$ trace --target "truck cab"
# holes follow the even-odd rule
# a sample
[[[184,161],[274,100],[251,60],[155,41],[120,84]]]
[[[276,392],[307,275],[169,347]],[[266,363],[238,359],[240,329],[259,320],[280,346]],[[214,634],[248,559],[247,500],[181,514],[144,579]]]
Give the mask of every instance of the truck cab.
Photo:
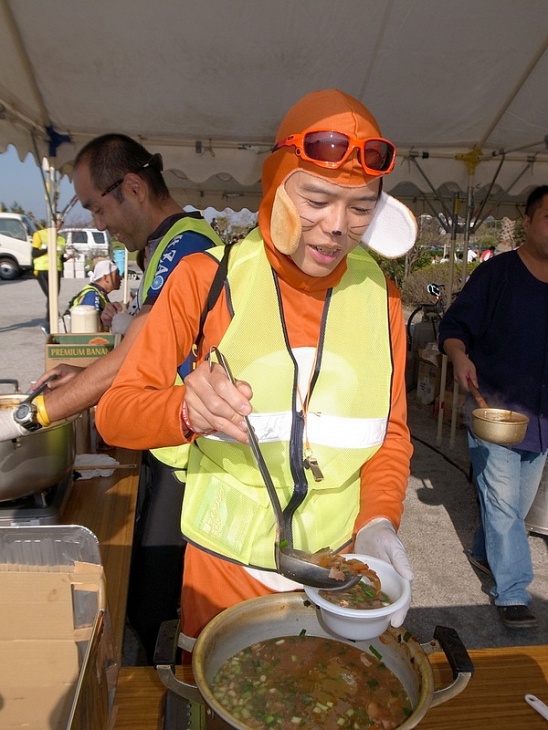
[[[0,279],[10,280],[15,279],[33,268],[31,251],[32,245],[32,237],[37,228],[33,222],[27,215],[18,213],[0,212]]]

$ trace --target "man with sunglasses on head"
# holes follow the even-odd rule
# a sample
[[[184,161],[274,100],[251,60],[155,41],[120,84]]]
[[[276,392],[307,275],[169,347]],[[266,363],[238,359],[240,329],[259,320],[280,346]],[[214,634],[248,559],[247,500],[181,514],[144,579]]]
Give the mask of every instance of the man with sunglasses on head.
[[[406,342],[400,297],[367,250],[367,244],[385,256],[400,257],[413,245],[417,229],[414,219],[406,208],[382,193],[382,178],[394,167],[395,147],[381,136],[376,121],[360,102],[337,89],[310,93],[290,110],[279,129],[274,149],[264,163],[258,228],[231,248],[224,288],[206,319],[194,369],[186,378],[183,389],[172,386],[177,363],[192,351],[210,288],[223,255],[217,248],[183,261],[174,273],[114,383],[98,405],[97,427],[108,441],[135,449],[191,443],[181,529],[187,542],[182,591],[183,632],[192,638],[221,610],[248,598],[301,587],[276,571],[275,554],[276,531],[273,510],[249,446],[245,417],[249,416],[283,508],[295,508],[292,524],[293,547],[313,552],[325,547],[371,555],[388,560],[408,580],[414,575],[398,534],[412,451],[406,420],[405,364]],[[233,386],[213,352],[218,345],[237,380]],[[394,626],[403,623],[408,605],[393,618]]]
[[[167,280],[184,257],[223,243],[218,236],[198,212],[186,213],[170,194],[163,178],[161,156],[150,152],[132,138],[119,134],[108,134],[92,139],[78,154],[75,161],[73,180],[76,193],[83,207],[91,213],[96,227],[100,230],[106,229],[130,251],[136,251],[144,257],[145,267],[139,290],[130,307],[129,313],[119,312],[114,302],[106,306],[102,320],[116,333],[125,333],[121,343],[111,352],[85,368],[61,364],[44,374],[37,382],[37,387],[52,374],[57,376],[44,396],[38,396],[37,418],[42,426],[78,413],[95,405],[116,376],[132,344],[154,306]],[[174,450],[165,449],[146,454],[151,476],[145,491],[140,490],[137,524],[136,549],[132,565],[128,612],[133,627],[138,632],[151,664],[160,622],[177,617],[184,543],[178,526],[184,483],[174,477],[170,464],[176,459]],[[12,419],[10,427],[19,426]]]

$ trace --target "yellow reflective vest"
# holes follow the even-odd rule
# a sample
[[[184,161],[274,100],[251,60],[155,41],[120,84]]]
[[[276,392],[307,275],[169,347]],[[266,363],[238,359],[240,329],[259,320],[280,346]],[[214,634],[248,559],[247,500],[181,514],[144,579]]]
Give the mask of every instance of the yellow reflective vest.
[[[33,264],[34,272],[49,270],[48,241],[48,229],[43,229],[33,233],[32,244],[32,248],[40,250],[45,253],[33,259]],[[62,272],[63,266],[63,257],[66,246],[66,239],[58,233],[56,237],[57,261],[57,269]]]
[[[312,552],[327,546],[337,550],[349,543],[360,504],[360,468],[384,442],[390,405],[392,366],[388,313],[388,293],[385,277],[371,257],[362,247],[348,255],[348,267],[339,284],[327,294],[314,368],[309,384],[311,389],[306,418],[306,437],[325,479],[316,483],[310,470],[304,468],[305,425],[296,386],[297,381],[296,362],[286,340],[281,319],[272,313],[283,311],[273,273],[257,230],[233,248],[227,276],[234,316],[219,345],[236,378],[249,382],[254,392],[252,420],[283,509],[295,491],[304,499],[293,517],[294,547]],[[224,558],[263,569],[274,569],[274,546],[276,538],[274,514],[250,448],[215,434],[200,438],[191,445],[182,515],[182,532],[187,540]]]

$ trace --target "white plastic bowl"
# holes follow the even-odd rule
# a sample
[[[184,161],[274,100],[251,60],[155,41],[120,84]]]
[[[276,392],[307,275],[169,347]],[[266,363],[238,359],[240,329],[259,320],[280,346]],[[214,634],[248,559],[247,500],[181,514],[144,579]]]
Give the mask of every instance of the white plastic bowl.
[[[373,639],[381,635],[389,627],[392,615],[406,604],[411,594],[410,582],[399,575],[390,563],[370,556],[355,554],[344,554],[345,559],[356,559],[365,563],[378,574],[381,582],[381,590],[388,595],[391,601],[389,605],[380,608],[368,609],[359,609],[347,608],[333,604],[319,594],[319,589],[308,586],[303,586],[308,598],[318,607],[326,628],[344,638],[355,640]]]

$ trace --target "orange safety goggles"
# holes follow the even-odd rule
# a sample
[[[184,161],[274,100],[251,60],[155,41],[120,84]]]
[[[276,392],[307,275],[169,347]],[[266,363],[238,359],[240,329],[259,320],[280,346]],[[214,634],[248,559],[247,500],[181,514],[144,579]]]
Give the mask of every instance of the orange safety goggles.
[[[343,133],[332,131],[312,131],[303,133],[290,135],[284,140],[275,145],[272,152],[276,151],[283,147],[295,146],[295,154],[305,161],[310,162],[318,166],[331,169],[337,169],[346,161],[354,150],[358,150],[358,159],[365,173],[371,176],[378,176],[390,173],[395,164],[396,148],[391,142],[383,138],[354,139]]]

